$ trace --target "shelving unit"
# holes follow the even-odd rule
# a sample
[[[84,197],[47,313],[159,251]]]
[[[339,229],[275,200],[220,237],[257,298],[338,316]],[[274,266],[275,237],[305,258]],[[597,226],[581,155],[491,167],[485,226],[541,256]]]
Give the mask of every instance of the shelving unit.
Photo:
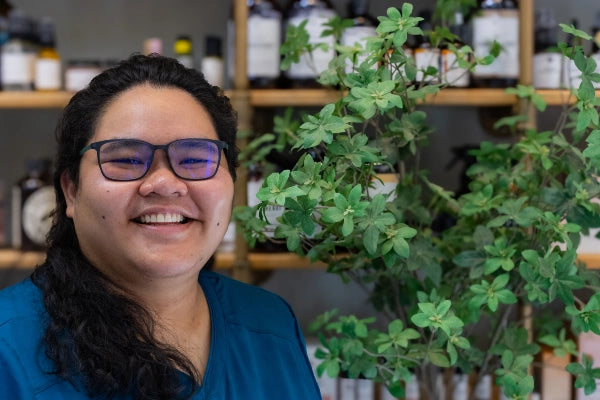
[[[339,94],[336,90],[316,89],[284,89],[250,90],[246,70],[246,34],[247,6],[245,0],[234,0],[234,16],[236,23],[236,61],[233,89],[226,91],[238,113],[240,130],[251,130],[253,113],[256,109],[278,107],[302,107],[321,106],[337,100]],[[223,252],[216,255],[216,268],[231,270],[234,277],[244,281],[250,281],[252,270],[271,270],[283,268],[323,268],[323,264],[311,264],[308,260],[292,254],[280,253],[251,253],[243,239],[237,238],[235,251]],[[515,95],[507,94],[504,89],[468,89],[448,88],[434,95],[428,95],[424,101],[427,106],[446,107],[460,106],[467,107],[523,107],[522,103]],[[58,92],[0,92],[0,109],[24,109],[63,108],[74,93],[62,91]],[[0,249],[0,268],[30,268],[43,260],[43,253],[22,253],[16,250]],[[532,29],[522,29],[521,40],[521,76],[520,83],[527,85],[532,84],[532,75],[533,33]],[[568,90],[540,90],[539,92],[550,106],[559,106],[574,101]],[[521,0],[520,4],[521,26],[533,26],[533,0]],[[236,204],[246,204],[246,173],[241,169],[236,184]],[[579,259],[593,268],[600,268],[600,254],[582,254]],[[242,141],[237,145],[242,147],[246,144]]]

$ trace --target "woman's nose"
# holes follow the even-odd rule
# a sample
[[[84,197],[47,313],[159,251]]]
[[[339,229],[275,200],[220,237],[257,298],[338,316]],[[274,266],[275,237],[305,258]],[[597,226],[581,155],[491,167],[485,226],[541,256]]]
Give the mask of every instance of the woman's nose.
[[[176,196],[185,196],[188,192],[187,182],[176,176],[170,166],[166,156],[163,151],[157,151],[146,175],[142,178],[142,182],[138,190],[142,196],[147,196],[154,193],[165,197]]]

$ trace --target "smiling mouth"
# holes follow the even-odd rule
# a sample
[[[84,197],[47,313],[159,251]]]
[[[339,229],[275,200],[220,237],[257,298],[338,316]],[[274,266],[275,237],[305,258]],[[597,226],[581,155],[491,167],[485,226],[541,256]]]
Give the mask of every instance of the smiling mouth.
[[[144,215],[134,219],[135,222],[142,224],[184,224],[190,221],[190,219],[180,214],[164,213]]]

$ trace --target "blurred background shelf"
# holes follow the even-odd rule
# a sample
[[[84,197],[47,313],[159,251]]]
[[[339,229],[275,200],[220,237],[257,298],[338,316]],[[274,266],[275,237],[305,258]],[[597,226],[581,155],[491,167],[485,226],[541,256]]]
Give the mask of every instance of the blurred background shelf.
[[[248,261],[252,270],[268,270],[289,269],[312,268],[325,268],[325,263],[312,263],[307,259],[292,253],[265,253],[251,252],[248,257]],[[13,249],[0,249],[0,269],[31,269],[45,260],[45,253],[41,252],[25,252]],[[225,270],[233,268],[235,260],[235,256],[233,252],[225,252],[216,254],[215,261],[215,268]]]

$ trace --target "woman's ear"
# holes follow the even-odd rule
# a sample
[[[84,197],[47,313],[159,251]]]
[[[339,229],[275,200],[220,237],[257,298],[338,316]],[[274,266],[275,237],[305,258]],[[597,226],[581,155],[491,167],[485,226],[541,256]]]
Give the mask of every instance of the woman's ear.
[[[69,176],[67,171],[63,171],[61,175],[60,182],[62,191],[66,201],[66,213],[67,217],[72,218],[74,214],[75,200],[77,192],[77,186],[75,182],[73,182]]]

